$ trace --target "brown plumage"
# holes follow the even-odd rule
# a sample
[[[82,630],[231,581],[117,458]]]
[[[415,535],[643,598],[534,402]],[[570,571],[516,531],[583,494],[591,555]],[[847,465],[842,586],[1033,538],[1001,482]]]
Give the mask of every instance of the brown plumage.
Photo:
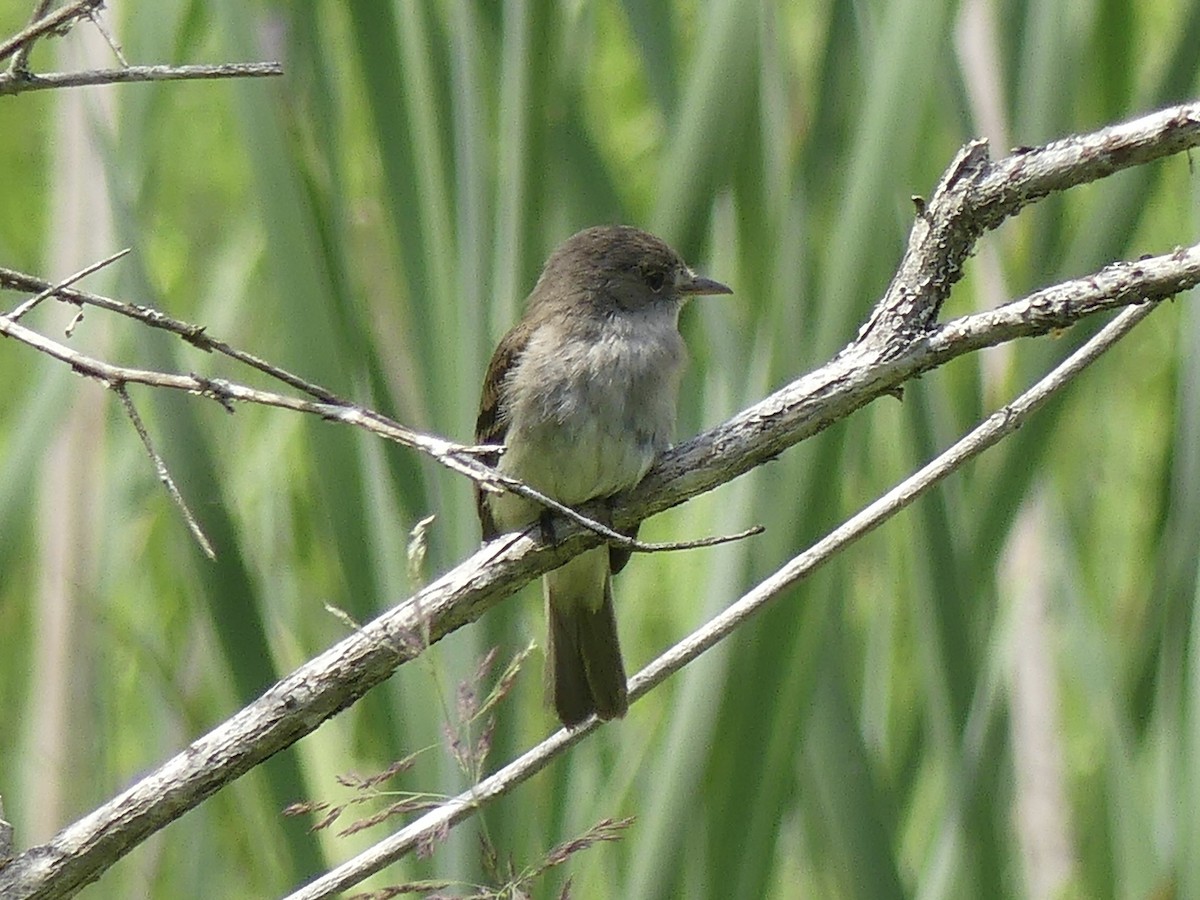
[[[500,340],[485,375],[475,434],[476,443],[505,445],[505,452],[486,461],[562,503],[575,506],[627,490],[641,479],[657,454],[669,446],[675,421],[675,401],[685,353],[677,327],[678,312],[690,294],[730,293],[724,285],[695,276],[673,249],[651,234],[624,226],[590,228],[569,238],[553,252],[528,300],[522,320]],[[548,621],[547,690],[561,721],[570,728],[594,713],[604,719],[623,716],[628,706],[610,579],[628,561],[629,550],[602,547],[582,553],[543,579]],[[533,524],[543,514],[542,507],[515,494],[477,492],[476,499],[484,540]]]

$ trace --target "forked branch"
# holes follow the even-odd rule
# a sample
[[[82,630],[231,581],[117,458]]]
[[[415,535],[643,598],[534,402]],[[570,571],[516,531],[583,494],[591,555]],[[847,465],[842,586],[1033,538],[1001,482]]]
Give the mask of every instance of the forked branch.
[[[1089,277],[1059,285],[993,310],[938,325],[936,316],[979,236],[1042,195],[1194,147],[1200,142],[1200,104],[1188,104],[1091,134],[1021,151],[993,163],[981,141],[964,147],[918,216],[898,275],[856,338],[830,362],[663,456],[645,480],[613,506],[613,523],[619,530],[738,476],[879,397],[894,394],[907,379],[982,347],[1060,329],[1103,310],[1134,306],[1103,332],[1110,342],[1163,300],[1200,283],[1200,245],[1109,267]],[[386,678],[424,646],[474,619],[525,583],[603,539],[578,525],[565,524],[552,547],[529,535],[509,535],[486,546],[432,584],[286,677],[253,703],[92,814],[0,869],[0,896],[64,896],[91,881],[138,842],[271,755],[294,742]],[[685,642],[633,681],[633,696],[638,696],[738,625],[722,617],[708,636]],[[779,578],[796,578],[824,559],[815,548],[780,571]],[[526,757],[558,753],[588,729],[554,736]],[[1015,404],[984,425],[999,437],[1021,412]],[[736,605],[764,602],[777,588],[766,582]],[[849,529],[856,534],[883,521],[877,512]],[[1075,356],[1063,366],[1070,375],[1092,358]],[[448,804],[446,814],[459,819],[471,810]],[[894,509],[916,496],[905,487]],[[23,340],[10,322],[5,333]],[[1035,406],[1040,386],[1025,400]]]

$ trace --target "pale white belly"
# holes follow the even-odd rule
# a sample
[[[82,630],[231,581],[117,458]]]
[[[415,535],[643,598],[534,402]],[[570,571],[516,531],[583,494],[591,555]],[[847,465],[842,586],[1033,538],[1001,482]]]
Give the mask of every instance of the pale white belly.
[[[568,506],[615,494],[640,482],[657,455],[670,445],[675,421],[676,396],[683,359],[682,343],[673,320],[641,330],[634,341],[601,341],[567,351],[531,344],[520,365],[524,367],[517,382],[525,389],[513,391],[505,451],[499,468]],[[524,526],[539,515],[539,507],[511,493],[490,498],[497,524],[507,530]]]

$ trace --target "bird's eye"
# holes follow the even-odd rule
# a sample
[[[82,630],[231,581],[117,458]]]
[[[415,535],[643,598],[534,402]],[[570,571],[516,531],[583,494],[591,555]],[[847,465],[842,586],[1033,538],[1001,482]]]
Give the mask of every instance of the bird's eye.
[[[644,276],[646,283],[653,292],[657,293],[661,291],[665,284],[666,280],[666,273],[658,269],[653,269],[645,272]]]

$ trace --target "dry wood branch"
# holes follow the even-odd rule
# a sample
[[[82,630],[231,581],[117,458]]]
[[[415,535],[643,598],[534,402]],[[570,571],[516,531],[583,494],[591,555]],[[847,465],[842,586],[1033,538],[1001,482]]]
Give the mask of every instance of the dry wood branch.
[[[28,27],[0,43],[0,61],[18,53],[8,74],[19,80],[27,74],[24,64],[28,57],[28,52],[37,40],[50,33],[59,33],[77,19],[86,17],[103,4],[103,0],[77,0],[49,14],[44,14],[49,3],[39,3],[35,10],[34,19]]]
[[[0,96],[45,89],[155,81],[206,80],[232,78],[277,76],[283,74],[282,64],[275,62],[205,65],[143,65],[109,69],[43,74],[0,74]]]
[[[0,288],[21,291],[48,293],[63,301],[79,306],[91,306],[129,318],[149,327],[163,330],[176,335],[199,349],[224,355],[319,400],[330,403],[343,403],[334,393],[255,356],[210,336],[204,327],[179,320],[155,309],[72,288],[68,289],[31,275],[0,267]]]
[[[212,79],[283,75],[282,66],[277,62],[204,65],[128,65],[112,37],[96,17],[96,11],[103,6],[103,0],[76,0],[48,14],[49,2],[38,0],[31,23],[26,28],[0,43],[0,62],[12,55],[13,61],[7,71],[0,74],[0,95],[10,95],[43,89],[153,81]],[[36,74],[28,69],[27,61],[33,45],[48,34],[62,34],[75,20],[89,18],[109,43],[122,65],[117,68],[71,72]]]
[[[154,467],[157,477],[166,489],[172,501],[180,511],[190,532],[200,548],[210,560],[216,557],[210,541],[198,523],[194,515],[184,499],[161,456],[158,452],[124,384],[109,385],[120,400]]]
[[[1200,144],[1200,104],[1189,104],[1092,134],[1017,153],[993,164],[979,141],[963,149],[918,217],[899,273],[857,338],[828,364],[801,378],[723,424],[664,455],[644,482],[614,505],[613,522],[620,529],[738,476],[882,395],[894,394],[905,380],[981,347],[1061,328],[1101,310],[1146,304],[1119,318],[1123,329],[1158,302],[1200,282],[1200,245],[1134,263],[1119,264],[988,312],[936,326],[936,315],[979,235],[1040,196]],[[509,535],[488,545],[403,604],[376,619],[279,682],[259,699],[101,808],[0,870],[0,895],[18,897],[67,895],[95,878],[135,844],[264,759],[286,747],[355,700],[432,642],[475,618],[528,581],[602,540],[597,534],[569,525],[558,532],[560,543],[548,547],[528,535]],[[587,731],[555,735],[529,755],[559,751]],[[650,670],[633,683],[639,695],[665,676],[666,670]],[[205,379],[198,390],[234,398],[226,383]],[[14,337],[23,326],[0,319],[0,330]],[[799,577],[792,567],[813,564],[794,560],[780,577]],[[305,402],[289,398],[281,406],[300,409]],[[197,390],[195,381],[170,386]],[[476,804],[481,796],[477,788],[466,802]],[[135,370],[119,370],[121,380]],[[451,805],[450,814],[467,814]]]
[[[33,41],[22,43],[14,56],[9,68],[10,74],[27,71],[28,56],[32,48]],[[45,15],[51,6],[52,0],[37,0],[34,10],[30,18],[30,26],[38,23]]]
[[[415,431],[383,415],[342,398],[323,387],[209,336],[203,327],[179,321],[156,310],[66,287],[128,253],[123,250],[55,284],[12,270],[0,268],[0,288],[39,291],[6,316],[0,314],[0,333],[25,343],[110,387],[133,382],[206,396],[232,411],[234,401],[281,407],[360,427],[388,440],[424,452],[435,461],[483,485],[488,490],[512,490],[539,503],[617,545],[639,552],[664,552],[709,547],[761,534],[761,527],[754,527],[738,533],[679,542],[649,543],[632,538],[481,463],[477,458],[498,448],[467,446]],[[39,303],[51,296],[76,305],[92,305],[177,335],[203,350],[221,353],[315,398],[317,402],[256,389],[229,380],[117,366],[83,355],[16,322]],[[177,505],[182,502],[169,479],[164,482]],[[185,511],[185,517],[194,535],[200,535],[195,521]]]
[[[1200,102],[1170,108],[1089,134],[1074,136],[1036,148],[1022,148],[1000,161],[990,161],[986,141],[978,140],[963,146],[918,215],[897,274],[854,341],[828,365],[796,381],[710,432],[688,441],[663,459],[633,492],[631,503],[654,497],[646,506],[647,515],[658,512],[753,468],[879,395],[861,391],[861,381],[881,379],[895,386],[893,366],[900,365],[906,379],[940,363],[924,356],[921,342],[950,337],[951,323],[934,331],[936,316],[979,237],[1045,194],[1100,179],[1122,169],[1160,159],[1200,145]],[[1189,260],[1177,265],[1171,255],[1156,258],[1166,266],[1157,275],[1184,272],[1176,287],[1160,297],[1194,286],[1195,248],[1190,249]],[[997,339],[996,344],[1017,335],[1045,334],[1031,311],[1028,323]],[[1011,303],[993,314],[1023,317],[1025,310]],[[967,316],[959,326],[985,329],[987,320]],[[1134,269],[1140,264],[1130,263],[1097,272],[1096,279],[1123,267]],[[990,345],[987,340],[976,340],[971,349]],[[1089,297],[1084,280],[1073,282]]]
[[[58,283],[53,285],[48,284],[35,295],[22,303],[6,316],[11,321],[17,321],[37,307],[40,303],[52,296],[59,294],[66,288],[90,274],[113,263],[129,253],[130,249],[126,248],[104,259],[89,265]]]
[[[967,462],[1015,431],[1029,416],[1149,314],[1154,307],[1148,304],[1129,308],[1031,389],[996,413],[938,457],[864,509],[807,550],[798,555],[717,616],[669,649],[630,680],[630,698],[632,703],[725,638],[785,590],[921,496]],[[285,900],[321,900],[353,886],[407,854],[431,836],[457,824],[493,800],[504,795],[542,769],[602,723],[594,717],[573,731],[560,730],[492,775],[289,896]]]
[[[893,394],[903,382],[967,353],[1022,337],[1042,335],[1064,328],[1088,315],[1145,301],[1162,301],[1200,283],[1200,244],[1136,262],[1114,264],[1095,274],[1051,287],[999,308],[921,330],[902,340],[894,332],[885,338],[855,341],[826,365],[801,378],[710,431],[688,441],[666,454],[614,512],[614,523],[621,529],[637,517],[646,517],[683,502],[765,462],[878,397]]]
[[[129,63],[124,54],[118,41],[94,10],[89,10],[86,15],[91,22],[107,43],[120,64],[122,68],[129,68]]]

